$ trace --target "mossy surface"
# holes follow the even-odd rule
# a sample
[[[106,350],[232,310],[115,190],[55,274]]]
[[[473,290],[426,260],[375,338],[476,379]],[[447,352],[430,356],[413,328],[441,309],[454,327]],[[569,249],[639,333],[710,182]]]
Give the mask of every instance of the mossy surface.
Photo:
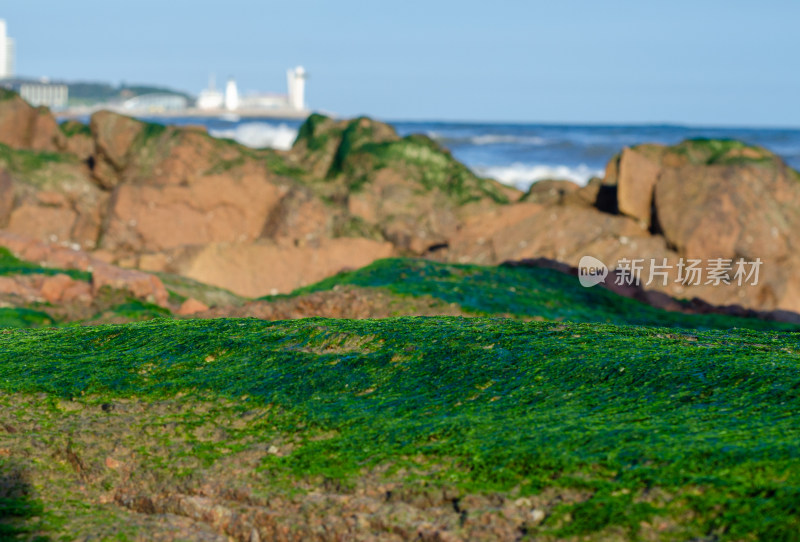
[[[764,148],[750,145],[737,140],[726,139],[693,138],[668,148],[670,152],[685,155],[691,163],[702,165],[730,165],[752,163],[771,163],[776,159],[775,155]]]
[[[155,275],[159,277],[173,297],[174,301],[179,303],[184,301],[189,298],[193,298],[210,306],[238,306],[244,303],[247,299],[222,288],[205,284],[186,277],[169,273],[157,272]]]
[[[356,189],[368,181],[370,173],[383,168],[392,168],[417,182],[424,191],[440,190],[460,205],[488,197],[498,203],[508,203],[508,199],[492,181],[477,177],[465,166],[453,158],[450,153],[426,136],[420,135],[411,135],[397,141],[370,142],[367,135],[361,134],[358,139],[365,142],[358,147],[352,143],[344,150],[341,146],[335,163],[343,174],[351,178]]]
[[[303,123],[300,127],[294,145],[302,142],[306,145],[308,150],[314,152],[324,149],[328,143],[332,135],[325,129],[332,121],[329,117],[316,113],[312,113]],[[342,135],[339,130],[335,130],[334,136]]]
[[[391,168],[406,178],[418,184],[421,192],[439,190],[459,205],[485,198],[489,198],[499,203],[508,203],[508,198],[494,182],[476,176],[465,166],[453,158],[449,152],[427,136],[415,135],[399,138],[391,127],[364,117],[338,123],[327,117],[315,114],[310,116],[299,129],[295,146],[305,146],[307,158],[313,161],[319,160],[324,153],[332,153],[329,167],[325,175],[327,181],[341,181],[348,191],[358,191],[372,181],[376,172],[384,168]]]
[[[0,328],[20,328],[43,327],[54,325],[55,321],[47,313],[29,308],[21,307],[4,307],[0,309]]]
[[[0,87],[0,101],[3,101],[10,100],[18,96],[18,94],[14,91],[10,89],[7,89],[3,87]]]
[[[443,317],[352,321],[313,319],[270,323],[254,320],[160,321],[114,326],[0,333],[0,390],[7,394],[44,394],[62,401],[83,397],[112,403],[134,397],[147,401],[165,401],[177,397],[238,403],[243,410],[272,408],[271,426],[277,434],[303,436],[289,454],[263,456],[259,472],[268,473],[273,487],[319,477],[342,480],[345,485],[368,469],[383,465],[412,467],[432,486],[454,486],[468,492],[534,496],[549,488],[585,492],[588,497],[556,507],[534,533],[555,536],[601,536],[608,528],[621,528],[622,538],[636,538],[643,524],[662,518],[688,526],[684,539],[742,540],[756,534],[762,539],[791,540],[797,530],[796,504],[800,496],[800,432],[792,414],[800,404],[800,370],[796,334],[740,330],[696,331],[664,328]],[[644,498],[657,487],[664,498]],[[223,456],[210,454],[209,466]]]
[[[576,277],[549,269],[501,266],[497,267],[438,263],[427,260],[391,258],[377,261],[361,269],[339,274],[312,285],[296,290],[293,295],[331,289],[340,284],[386,289],[392,293],[404,296],[430,296],[448,303],[454,303],[466,310],[478,315],[499,315],[525,319],[534,318],[553,320],[641,325],[671,326],[704,329],[740,327],[755,329],[797,329],[797,326],[755,319],[712,314],[708,315],[687,314],[662,310],[629,298],[625,298],[602,288],[584,288],[579,285]]]
[[[69,137],[80,135],[91,137],[92,135],[91,130],[88,124],[85,124],[75,120],[68,120],[59,124],[60,131],[66,136]]]
[[[8,249],[0,246],[0,276],[26,275],[33,274],[51,275],[63,274],[67,275],[76,280],[80,280],[88,282],[91,280],[91,273],[87,271],[44,267],[34,263],[22,260],[13,255]]]
[[[13,149],[7,145],[0,143],[0,163],[4,164],[11,172],[20,176],[31,182],[36,182],[30,176],[47,167],[56,164],[79,164],[78,158],[72,154],[29,150]]]

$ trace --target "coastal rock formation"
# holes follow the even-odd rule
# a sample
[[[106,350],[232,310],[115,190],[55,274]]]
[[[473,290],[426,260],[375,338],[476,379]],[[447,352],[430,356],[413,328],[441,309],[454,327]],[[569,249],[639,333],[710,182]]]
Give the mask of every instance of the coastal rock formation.
[[[698,297],[716,305],[741,305],[751,309],[800,311],[800,282],[790,270],[800,262],[800,238],[795,232],[800,231],[800,175],[769,151],[733,141],[691,140],[671,147],[650,144],[627,148],[609,162],[604,180],[553,197],[550,184],[538,190],[534,185],[523,203],[474,215],[451,241],[449,250],[440,256],[452,261],[491,263],[537,257],[551,258],[577,267],[582,256],[594,256],[613,268],[640,266],[639,276],[646,287],[680,298]],[[589,206],[572,195],[595,189],[594,205]],[[684,269],[695,259],[701,274],[692,276]],[[542,201],[539,206],[526,201]]]
[[[55,128],[54,142],[47,153],[31,153],[38,148],[29,137],[12,141],[29,159],[22,161],[16,153],[0,159],[4,173],[0,174],[0,226],[10,232],[92,252],[101,260],[126,267],[175,272],[249,296],[288,291],[339,271],[397,253],[421,255],[433,247],[444,246],[464,221],[466,205],[495,207],[518,194],[493,181],[478,178],[430,139],[418,136],[400,138],[390,126],[364,118],[340,122],[314,114],[304,125],[292,152],[248,149],[232,142],[212,138],[203,130],[149,124],[103,110],[93,115],[88,126],[70,121],[59,127],[47,110],[35,110],[11,93],[0,105],[0,118],[8,118],[8,133],[24,134],[34,113],[50,120],[43,124]]]
[[[769,151],[730,141],[691,140],[671,147],[652,144],[626,148],[608,162],[604,179],[593,179],[583,187],[562,180],[534,184],[526,194],[474,174],[428,137],[417,135],[400,138],[390,126],[370,119],[336,120],[314,114],[306,120],[291,151],[255,150],[211,137],[202,129],[169,127],[142,122],[109,112],[95,113],[88,126],[71,121],[58,126],[47,110],[33,108],[9,91],[0,99],[0,152],[0,227],[8,232],[91,253],[97,259],[116,266],[177,274],[252,297],[289,291],[347,268],[354,268],[391,255],[422,256],[448,261],[493,264],[529,258],[550,258],[576,267],[583,256],[591,255],[616,268],[619,262],[638,265],[645,286],[679,298],[699,297],[711,303],[760,309],[800,311],[800,282],[791,272],[800,249],[800,176]],[[684,281],[681,260],[721,261],[729,267],[699,281]],[[737,285],[736,263],[760,262],[758,284]],[[651,276],[651,272],[666,259],[666,270]]]
[[[14,149],[27,149],[39,151],[55,151],[60,149],[63,144],[63,137],[55,119],[46,108],[35,108],[30,105],[14,92],[4,89],[0,89],[0,143]]]
[[[168,307],[168,293],[162,281],[154,275],[136,270],[120,268],[102,261],[83,251],[41,242],[6,232],[0,231],[0,246],[6,249],[16,257],[29,262],[34,262],[43,267],[81,271],[91,274],[90,289],[88,293],[81,287],[76,289],[74,281],[65,281],[62,275],[42,278],[41,282],[35,281],[35,288],[39,289],[42,298],[49,301],[53,299],[63,300],[64,296],[77,298],[89,293],[96,295],[105,287],[115,290],[123,291],[133,297],[164,307]],[[74,290],[72,294],[67,293],[70,289]]]

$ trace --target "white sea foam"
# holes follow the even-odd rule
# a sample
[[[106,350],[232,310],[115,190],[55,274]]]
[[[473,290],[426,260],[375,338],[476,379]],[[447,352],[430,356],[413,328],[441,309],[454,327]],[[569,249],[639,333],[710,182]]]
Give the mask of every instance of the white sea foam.
[[[486,145],[502,143],[509,143],[533,145],[542,145],[546,143],[545,138],[534,136],[517,136],[501,134],[486,134],[469,138],[470,142],[476,145]]]
[[[267,147],[282,150],[289,150],[297,136],[297,130],[285,124],[276,125],[260,122],[249,122],[237,125],[236,128],[211,130],[210,133],[213,137],[233,139],[239,143],[248,147],[255,148],[263,148]]]
[[[531,184],[540,180],[551,179],[569,180],[582,185],[586,184],[592,176],[602,176],[603,171],[591,168],[584,164],[573,167],[562,165],[555,166],[547,165],[536,165],[515,163],[509,166],[477,166],[473,168],[479,175],[495,179],[505,184],[517,187],[522,190],[527,190]]]
[[[447,136],[438,132],[432,131],[428,131],[426,135],[431,138],[445,145],[452,143],[476,145],[477,146],[508,143],[506,144],[537,145],[544,145],[549,141],[544,138],[536,136],[521,136],[506,134],[486,134],[460,137],[456,136]]]

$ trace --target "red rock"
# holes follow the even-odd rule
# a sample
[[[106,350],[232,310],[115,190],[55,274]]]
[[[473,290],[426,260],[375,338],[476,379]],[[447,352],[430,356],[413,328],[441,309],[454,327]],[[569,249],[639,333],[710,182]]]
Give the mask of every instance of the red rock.
[[[119,268],[92,257],[85,252],[64,247],[51,245],[35,240],[10,233],[0,231],[0,244],[22,259],[50,267],[88,271],[92,273],[91,293],[95,294],[104,286],[126,291],[137,298],[149,301],[164,307],[168,307],[168,292],[159,278],[153,275],[137,270]],[[82,289],[74,290],[70,295],[78,297],[82,296]]]
[[[12,211],[6,230],[10,232],[52,242],[69,241],[71,237],[71,232],[77,216],[73,209],[25,204]]]
[[[144,128],[144,124],[140,121],[109,111],[100,111],[92,115],[90,122],[90,128],[93,135],[99,160],[105,160],[117,171],[122,170],[127,164],[129,153],[134,142]]]
[[[209,176],[195,181],[187,186],[122,185],[116,189],[106,233],[103,237],[102,247],[111,251],[152,252],[189,245],[202,245],[211,243],[253,241],[261,235],[266,217],[279,200],[280,190],[261,176],[251,175],[238,179],[221,176]]]
[[[155,276],[141,271],[116,267],[97,261],[91,268],[92,276],[92,287],[95,294],[106,285],[114,289],[127,291],[134,297],[168,308],[168,292],[159,278]]]
[[[580,190],[580,186],[572,181],[564,180],[544,180],[535,182],[531,185],[528,191],[521,199],[523,201],[547,205],[556,205],[564,203],[566,197],[571,194]]]
[[[650,145],[623,149],[619,162],[619,169],[617,185],[617,199],[619,212],[636,219],[646,227],[650,227],[650,219],[654,188],[661,169],[657,154],[664,148]]]
[[[39,292],[31,283],[32,282],[29,278],[17,276],[5,277],[7,276],[0,276],[0,294],[17,297],[26,302],[40,301]]]
[[[182,303],[176,314],[184,316],[193,314],[209,310],[209,307],[203,303],[193,298],[189,298]]]
[[[75,280],[64,274],[59,274],[52,276],[47,276],[42,282],[40,289],[40,294],[48,303],[55,304],[62,301],[66,290],[72,287]]]
[[[30,105],[17,94],[13,93],[0,96],[0,142],[14,149],[27,149],[47,151],[56,151],[63,137],[54,118],[46,108],[35,108]]]
[[[14,185],[10,175],[6,169],[0,169],[0,227],[6,227],[12,210],[14,205]]]
[[[256,297],[279,293],[288,293],[295,289],[333,275],[345,268],[355,268],[365,266],[377,259],[393,256],[393,246],[389,243],[357,238],[340,238],[321,241],[318,246],[295,247],[266,243],[244,244],[210,244],[197,251],[190,251],[183,254],[176,253],[171,271],[204,283],[224,288],[243,296]]]

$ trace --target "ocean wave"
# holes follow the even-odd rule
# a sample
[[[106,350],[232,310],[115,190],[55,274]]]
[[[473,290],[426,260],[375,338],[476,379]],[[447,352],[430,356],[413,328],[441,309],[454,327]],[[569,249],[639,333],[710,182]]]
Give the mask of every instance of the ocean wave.
[[[213,137],[232,139],[243,145],[253,148],[270,148],[282,150],[289,150],[297,136],[298,131],[285,124],[277,125],[259,122],[250,122],[237,125],[235,128],[223,129],[214,129],[209,132]]]
[[[484,134],[480,135],[459,137],[460,136],[449,136],[433,131],[429,131],[426,135],[438,142],[445,145],[451,144],[480,146],[498,144],[509,144],[532,145],[538,146],[547,144],[548,140],[544,138],[536,136],[519,136],[507,134]]]
[[[477,166],[473,168],[476,173],[482,176],[492,178],[504,184],[514,186],[522,190],[526,190],[535,182],[547,179],[569,180],[581,185],[585,185],[591,177],[603,175],[603,171],[591,168],[584,164],[572,167],[564,165],[536,165],[515,163],[509,166]]]
[[[512,143],[530,145],[543,145],[547,143],[547,139],[536,136],[518,136],[498,134],[484,134],[486,135],[475,136],[470,138],[470,142],[476,145],[486,145],[502,143]]]

